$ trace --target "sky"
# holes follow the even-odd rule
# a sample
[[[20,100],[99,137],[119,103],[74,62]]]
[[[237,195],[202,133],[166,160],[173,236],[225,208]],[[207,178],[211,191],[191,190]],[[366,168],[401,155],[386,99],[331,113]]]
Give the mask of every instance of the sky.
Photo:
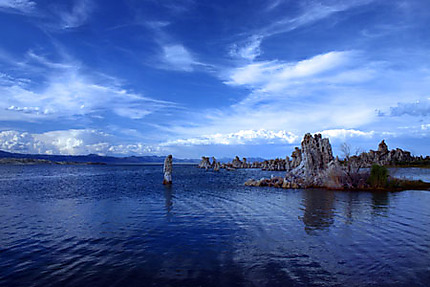
[[[201,156],[230,157],[236,156],[272,158],[290,155],[295,146],[299,146],[305,133],[319,133],[330,139],[335,155],[342,156],[340,146],[347,142],[353,153],[377,148],[378,143],[384,138],[390,149],[399,147],[416,155],[430,155],[430,2],[426,0],[312,0],[293,1],[285,0],[136,0],[114,1],[88,0],[53,1],[45,0],[0,0],[0,150],[24,153],[63,154],[93,154],[120,156],[141,155],[172,155],[181,158],[197,158]]]

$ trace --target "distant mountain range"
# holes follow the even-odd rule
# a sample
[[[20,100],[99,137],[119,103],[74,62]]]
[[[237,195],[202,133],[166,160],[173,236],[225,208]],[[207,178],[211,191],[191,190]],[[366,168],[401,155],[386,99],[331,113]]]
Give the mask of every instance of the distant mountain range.
[[[164,156],[137,156],[121,157],[105,156],[101,156],[94,154],[72,156],[74,155],[55,155],[33,154],[26,154],[5,152],[0,150],[0,159],[6,159],[4,158],[15,159],[30,159],[45,160],[53,162],[62,162],[85,163],[93,163],[116,164],[134,164],[157,163],[163,163],[165,158]],[[198,163],[201,161],[198,159],[182,159],[174,158],[174,163]]]

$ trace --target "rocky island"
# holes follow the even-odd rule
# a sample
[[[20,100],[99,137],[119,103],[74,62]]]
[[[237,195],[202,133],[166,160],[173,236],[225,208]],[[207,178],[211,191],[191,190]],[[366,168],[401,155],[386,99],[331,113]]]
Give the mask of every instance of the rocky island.
[[[321,134],[312,135],[308,133],[304,137],[301,143],[301,149],[296,147],[291,160],[286,159],[284,166],[286,173],[285,177],[273,177],[269,179],[263,178],[259,180],[251,179],[244,183],[248,186],[269,186],[281,188],[324,188],[344,190],[381,190],[430,189],[430,183],[426,183],[421,181],[412,181],[390,177],[387,170],[383,165],[394,165],[399,162],[404,163],[411,163],[422,158],[412,157],[410,152],[406,152],[400,149],[389,151],[387,146],[384,140],[380,143],[377,151],[362,152],[359,156],[346,157],[343,162],[333,156],[331,145],[328,138],[322,138]],[[371,167],[370,172],[368,167]]]

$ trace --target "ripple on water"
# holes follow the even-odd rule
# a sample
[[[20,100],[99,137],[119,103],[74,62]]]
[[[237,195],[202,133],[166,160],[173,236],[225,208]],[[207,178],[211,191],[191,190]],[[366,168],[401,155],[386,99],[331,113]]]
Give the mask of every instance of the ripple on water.
[[[248,178],[268,176],[275,173],[250,170],[207,172],[191,167],[175,167],[172,187],[161,186],[162,171],[160,166],[35,166],[13,167],[1,166],[0,174],[0,285],[46,286],[51,285],[111,285],[144,285],[215,286],[240,285],[273,286],[391,286],[395,285],[428,286],[430,281],[430,213],[429,209],[430,193],[421,191],[409,191],[398,193],[339,192],[320,190],[290,190],[245,187],[241,184]],[[423,175],[422,171],[409,170],[402,173],[412,172]]]

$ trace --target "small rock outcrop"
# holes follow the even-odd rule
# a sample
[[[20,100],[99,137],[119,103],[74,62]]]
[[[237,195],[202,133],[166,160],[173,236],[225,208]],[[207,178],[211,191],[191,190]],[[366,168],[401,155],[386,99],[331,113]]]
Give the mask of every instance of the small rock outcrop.
[[[212,169],[215,171],[219,171],[221,167],[221,164],[217,161],[215,157],[212,157],[212,163],[209,158],[210,157],[204,157],[203,155],[202,159],[199,164],[198,167],[206,170]]]
[[[233,158],[232,165],[232,167],[236,169],[239,168],[241,168],[243,163],[244,162],[240,161],[239,157],[237,155],[234,160]]]
[[[387,165],[394,166],[404,164],[412,164],[423,159],[421,158],[412,156],[409,151],[405,151],[399,148],[390,151],[387,145],[383,139],[379,144],[377,151],[371,150],[368,152],[364,152],[359,155],[352,156],[347,160],[347,164],[356,165],[362,167],[370,167],[374,164],[382,165],[386,166]]]
[[[165,159],[163,168],[164,176],[163,183],[164,185],[168,185],[172,184],[172,163],[173,165],[172,155],[168,155]]]
[[[382,154],[384,154],[388,153],[388,147],[385,142],[385,140],[382,140],[380,144],[379,142],[378,148],[378,152]]]
[[[210,162],[210,161],[209,157],[202,156],[202,158],[198,166],[200,168],[204,168],[206,170],[210,169],[212,166]]]
[[[296,149],[292,152],[291,159],[292,157],[291,165],[291,169],[293,169],[299,166],[301,162],[302,158],[301,157],[301,150],[297,147],[294,148]]]
[[[220,163],[217,161],[215,157],[212,157],[212,162],[211,167],[212,167],[214,171],[219,171],[220,167]]]

